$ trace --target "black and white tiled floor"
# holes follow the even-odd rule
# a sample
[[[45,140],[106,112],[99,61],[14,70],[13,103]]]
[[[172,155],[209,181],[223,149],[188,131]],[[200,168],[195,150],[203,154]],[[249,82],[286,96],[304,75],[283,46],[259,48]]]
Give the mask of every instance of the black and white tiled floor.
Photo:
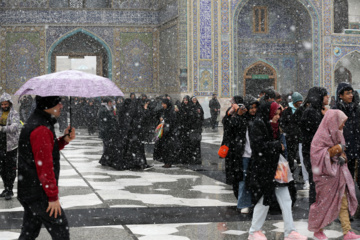
[[[251,216],[241,215],[235,211],[236,201],[231,188],[222,181],[224,165],[223,161],[215,156],[222,140],[221,129],[217,132],[204,131],[202,143],[203,164],[195,168],[178,165],[170,169],[162,169],[162,163],[152,161],[151,154],[148,155],[148,162],[155,167],[146,171],[117,171],[107,167],[102,167],[98,162],[102,153],[102,144],[99,138],[85,134],[86,130],[80,130],[75,140],[62,151],[60,181],[60,201],[69,219],[72,239],[129,239],[152,240],[225,239],[247,239],[247,232],[250,226]],[[15,198],[10,201],[0,200],[0,239],[17,239],[20,229],[22,213],[22,207]],[[299,204],[294,209],[294,216],[298,230],[303,234],[312,237],[312,233],[307,231],[307,203],[306,192],[299,191]],[[264,228],[269,239],[283,239],[283,223],[280,215],[269,215],[268,219]],[[342,236],[339,223],[333,223],[326,232],[329,237],[336,239]],[[50,239],[47,231],[43,229],[38,239]],[[0,192],[3,185],[0,181]]]

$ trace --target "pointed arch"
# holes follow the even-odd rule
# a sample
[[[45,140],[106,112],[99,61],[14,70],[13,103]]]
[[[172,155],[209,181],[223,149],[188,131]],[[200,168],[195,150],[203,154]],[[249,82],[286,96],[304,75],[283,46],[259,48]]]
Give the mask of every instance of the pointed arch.
[[[312,85],[319,86],[323,84],[321,74],[322,76],[321,65],[321,23],[318,12],[316,8],[311,0],[295,0],[300,3],[309,15],[311,19],[312,41]],[[233,41],[231,52],[232,50],[232,65],[233,69],[232,74],[232,78],[235,82],[239,80],[241,72],[239,70],[239,57],[236,53],[238,50],[238,43],[237,45],[239,26],[238,21],[241,11],[251,0],[235,0],[234,9],[232,13],[232,43]]]
[[[252,64],[248,67],[245,69],[243,77],[244,85],[244,97],[247,93],[247,82],[252,79],[254,79],[253,76],[256,75],[261,75],[266,76],[267,74],[268,79],[273,79],[273,86],[275,90],[277,87],[277,72],[275,68],[269,64],[264,61],[256,61],[256,62]]]
[[[78,33],[82,33],[87,35],[94,39],[102,45],[106,51],[108,56],[108,78],[112,80],[112,53],[111,49],[107,43],[101,38],[94,33],[85,29],[81,28],[77,28],[65,34],[56,40],[50,47],[47,56],[47,69],[48,73],[51,73],[51,57],[54,50],[58,45],[68,38]]]

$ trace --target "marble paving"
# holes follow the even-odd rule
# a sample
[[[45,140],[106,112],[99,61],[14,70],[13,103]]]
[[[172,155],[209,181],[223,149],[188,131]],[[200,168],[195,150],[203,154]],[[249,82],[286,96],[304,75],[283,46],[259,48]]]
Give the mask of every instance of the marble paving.
[[[162,163],[153,161],[151,153],[147,153],[147,162],[155,167],[145,171],[117,171],[109,167],[103,167],[98,162],[102,153],[102,141],[96,136],[88,136],[85,130],[80,129],[76,139],[63,150],[61,156],[61,170],[59,183],[60,201],[67,214],[85,214],[83,224],[70,222],[72,239],[129,239],[152,240],[221,239],[247,239],[247,232],[251,223],[251,216],[242,216],[235,211],[236,201],[230,186],[221,181],[211,177],[211,174],[206,174],[187,166],[177,165],[169,169],[162,169]],[[5,221],[0,226],[0,239],[18,239],[20,228],[22,207],[15,198],[10,201],[0,200],[0,222]],[[221,143],[222,137],[222,128],[217,132],[205,131],[202,138],[203,160],[202,168],[209,171],[213,165],[214,171],[223,174],[223,164],[219,158],[214,156]],[[283,223],[280,215],[267,221],[264,229],[269,239],[283,239]],[[299,231],[311,238],[312,234],[307,231],[307,216],[296,216],[296,226]],[[337,239],[342,236],[339,223],[334,223],[325,230],[329,237]],[[50,239],[47,231],[43,229],[38,239]],[[307,199],[306,191],[299,191],[299,198]],[[210,209],[208,220],[201,218],[201,214],[207,213]],[[115,216],[113,222],[107,218],[112,211]],[[162,222],[161,217],[166,215],[170,222]],[[230,215],[231,221],[219,222]],[[121,218],[121,214],[130,214],[128,218]],[[91,216],[91,211],[98,213],[97,217]],[[0,192],[4,186],[0,179]],[[186,211],[187,216],[180,215]],[[135,212],[140,215],[131,216]],[[107,216],[101,216],[101,211]]]

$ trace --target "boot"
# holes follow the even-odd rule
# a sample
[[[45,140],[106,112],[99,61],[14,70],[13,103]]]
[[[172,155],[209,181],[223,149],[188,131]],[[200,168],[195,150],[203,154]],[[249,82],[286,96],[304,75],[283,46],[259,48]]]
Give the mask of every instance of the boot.
[[[11,200],[14,195],[13,191],[7,191],[5,195],[5,200]]]
[[[0,197],[5,197],[5,196],[7,192],[6,188],[4,191],[3,189],[3,191],[0,195]]]

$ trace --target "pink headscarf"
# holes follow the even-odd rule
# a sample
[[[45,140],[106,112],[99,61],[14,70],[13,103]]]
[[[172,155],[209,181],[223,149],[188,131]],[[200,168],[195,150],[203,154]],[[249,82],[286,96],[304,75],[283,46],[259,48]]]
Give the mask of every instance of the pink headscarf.
[[[339,128],[348,118],[342,111],[338,110],[328,110],[325,115],[312,141],[311,148],[311,161],[313,169],[314,179],[318,175],[327,175],[336,176],[336,168],[331,163],[329,154],[328,149],[338,144],[342,144],[345,145],[345,141],[342,130],[339,130]],[[331,160],[337,161],[337,157],[335,157]]]
[[[312,169],[316,190],[316,202],[310,206],[308,229],[315,232],[325,227],[337,218],[340,212],[341,201],[344,195],[346,188],[347,190],[347,197],[350,214],[354,215],[356,211],[358,202],[356,198],[354,182],[346,163],[341,167],[338,163],[338,156],[330,158],[329,148],[330,148],[338,144],[345,144],[345,140],[343,135],[343,131],[338,128],[347,120],[347,116],[340,110],[328,110],[325,115],[311,143],[311,159]]]

